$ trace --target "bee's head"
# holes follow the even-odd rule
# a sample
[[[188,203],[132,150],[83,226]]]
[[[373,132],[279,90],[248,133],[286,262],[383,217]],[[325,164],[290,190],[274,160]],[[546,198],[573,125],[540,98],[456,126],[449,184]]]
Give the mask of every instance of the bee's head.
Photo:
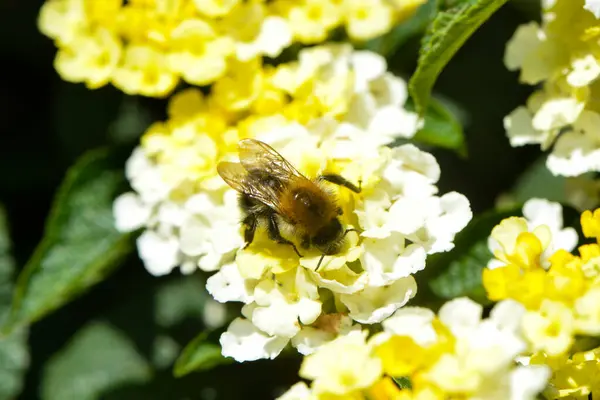
[[[323,253],[329,255],[337,253],[341,247],[342,239],[344,235],[344,230],[338,218],[333,218],[330,222],[322,226],[313,237],[311,241],[312,244]]]

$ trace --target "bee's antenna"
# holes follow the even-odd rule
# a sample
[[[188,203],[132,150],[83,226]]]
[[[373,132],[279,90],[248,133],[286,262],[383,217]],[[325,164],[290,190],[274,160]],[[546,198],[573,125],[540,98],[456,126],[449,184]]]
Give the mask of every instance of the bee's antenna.
[[[322,254],[320,258],[316,268],[315,271],[316,273],[320,267],[321,264],[325,256],[325,254]]]
[[[359,233],[358,232],[356,229],[352,228],[351,229],[347,229],[344,233],[345,234],[341,237],[343,238],[350,232],[355,232]]]
[[[318,271],[323,260],[325,256],[325,253],[323,253],[320,258],[316,268],[315,271],[316,272]],[[343,238],[350,232],[358,232],[356,229],[352,228],[351,229],[347,229],[344,233],[342,237]]]

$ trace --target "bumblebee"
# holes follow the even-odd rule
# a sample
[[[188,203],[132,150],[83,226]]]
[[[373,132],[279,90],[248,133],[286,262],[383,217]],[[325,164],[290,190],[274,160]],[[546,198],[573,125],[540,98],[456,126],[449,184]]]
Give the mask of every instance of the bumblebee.
[[[356,193],[361,193],[360,181],[358,187],[337,174],[320,175],[316,180],[308,179],[275,150],[263,142],[253,139],[243,139],[238,144],[240,162],[220,162],[217,167],[218,173],[227,184],[240,193],[239,204],[244,214],[243,224],[245,228],[244,232],[245,248],[252,243],[258,225],[266,226],[269,238],[277,243],[291,245],[298,256],[302,256],[294,243],[282,236],[282,231],[299,239],[302,248],[306,249],[314,247],[323,253],[317,269],[325,255],[330,255],[339,252],[345,235],[354,229],[344,230],[339,218],[343,213],[342,209],[337,205],[335,195],[322,184],[324,180],[344,187]]]

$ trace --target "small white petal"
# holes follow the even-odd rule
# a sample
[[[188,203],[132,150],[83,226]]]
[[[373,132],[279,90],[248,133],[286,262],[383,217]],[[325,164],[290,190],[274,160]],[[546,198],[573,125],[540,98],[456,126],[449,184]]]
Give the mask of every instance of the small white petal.
[[[207,252],[211,245],[209,239],[210,231],[205,220],[199,217],[192,217],[187,219],[185,223],[182,225],[179,233],[181,250],[185,254],[191,256],[198,256]]]
[[[278,336],[287,338],[291,338],[297,334],[300,330],[300,325],[298,321],[298,316],[293,307],[284,301],[275,301],[266,307],[256,307],[252,313],[251,319],[253,324],[259,329],[271,336]],[[320,312],[320,303],[319,310]]]
[[[411,144],[407,144],[394,148],[391,153],[393,160],[400,161],[402,170],[406,174],[417,174],[425,178],[430,182],[433,183],[438,181],[441,173],[440,167],[435,158],[432,154],[423,151]],[[397,168],[393,162],[392,164],[392,168]]]
[[[171,272],[180,262],[179,248],[179,244],[176,237],[163,237],[153,231],[145,231],[137,240],[137,245],[139,256],[143,261],[146,268],[151,274],[156,276],[165,275]]]
[[[239,272],[237,265],[234,263],[223,265],[221,270],[207,279],[206,288],[213,298],[219,302],[238,301],[246,303],[253,301],[252,293],[253,289],[253,281],[248,281],[243,278]]]
[[[403,107],[408,97],[407,85],[406,81],[390,73],[387,72],[370,83],[370,91],[380,106],[391,105],[401,107]]]
[[[378,135],[388,136],[391,137],[390,142],[392,141],[394,136],[409,138],[413,136],[422,125],[422,121],[416,113],[407,111],[398,106],[391,105],[379,108],[372,117],[368,126],[368,131]]]
[[[358,293],[354,294],[344,294],[340,295],[340,300],[349,310],[349,316],[358,322],[369,324],[377,323],[382,321],[391,315],[399,308],[405,305],[411,298],[415,296],[417,289],[416,283],[413,277],[409,276],[398,280],[389,286],[377,287],[368,286]]]
[[[284,48],[288,47],[292,40],[292,32],[286,20],[279,17],[271,16],[264,19],[261,26],[260,31],[254,41],[248,43],[238,42],[236,50],[237,58],[242,61],[247,61],[255,57],[261,53],[273,58],[278,56]]]
[[[533,118],[529,110],[523,106],[519,106],[503,119],[503,123],[512,147],[517,147],[529,144],[540,144],[545,142],[548,138],[548,133],[544,131],[534,129],[533,124]]]
[[[537,398],[539,393],[545,388],[551,375],[551,371],[546,365],[532,365],[528,366],[519,366],[512,371],[510,375],[510,383],[511,391],[510,400],[533,400]]]
[[[551,154],[547,158],[547,166],[553,174],[565,176],[577,176],[587,172],[596,172],[600,171],[600,143],[594,139],[591,135],[574,131],[570,131],[562,134],[558,139]]]
[[[584,103],[574,98],[564,97],[566,98],[551,98],[546,100],[535,114],[532,121],[532,124],[535,130],[546,131],[554,129],[559,129],[575,122],[581,113],[584,107]]]
[[[354,70],[355,78],[355,92],[361,92],[367,90],[369,83],[385,73],[387,66],[385,58],[378,54],[370,51],[354,51],[351,56],[351,64]]]
[[[369,276],[369,284],[372,286],[382,286],[390,284],[398,279],[406,277],[419,271],[425,268],[426,252],[423,247],[416,245],[410,245],[404,249],[402,244],[404,240],[403,236],[397,233],[393,233],[388,238],[366,238],[362,241],[365,251],[360,259]]]
[[[513,300],[503,300],[495,305],[493,309],[491,310],[489,318],[502,330],[507,330],[516,334],[520,329],[521,325],[521,320],[526,310],[521,304]]]
[[[520,25],[516,30],[513,36],[507,44],[504,59],[504,63],[509,70],[516,70],[522,67],[526,59],[533,49],[540,45],[540,39],[539,34],[540,28],[538,24],[534,22],[530,22],[532,23]]]
[[[428,234],[432,239],[427,245],[429,254],[451,250],[454,246],[453,242],[455,235],[463,229],[469,222],[473,216],[468,199],[462,194],[455,192],[450,192],[439,198],[439,212],[430,202],[428,207],[432,214],[427,220],[425,224]]]
[[[129,159],[127,160],[125,169],[126,175],[132,187],[146,204],[154,204],[167,199],[170,188],[162,179],[161,173],[158,169],[148,158],[142,148],[138,147],[133,152]]]
[[[407,235],[414,233],[419,229],[424,226],[428,216],[431,211],[431,207],[435,207],[436,198],[422,198],[407,196],[399,199],[393,203],[389,210],[389,216],[388,229]]]
[[[442,306],[438,312],[439,318],[443,323],[449,327],[455,336],[463,336],[467,332],[475,328],[481,320],[483,310],[482,306],[465,297],[463,297],[449,301]]]
[[[131,191],[116,198],[113,204],[113,214],[115,218],[115,224],[118,231],[125,232],[129,232],[145,226],[150,218],[152,208],[148,205],[142,202],[141,198]]]
[[[239,362],[252,361],[260,359],[273,359],[278,356],[290,340],[286,338],[276,337],[269,336],[259,330],[248,320],[241,318],[236,318],[229,326],[227,331],[222,334],[220,338],[220,342],[222,349],[222,354],[227,357],[231,357]]]
[[[335,338],[335,334],[322,330],[311,327],[303,327],[299,333],[292,338],[291,344],[303,355],[308,355],[314,353],[319,347]]]
[[[600,65],[595,56],[591,54],[588,54],[581,58],[571,61],[572,71],[567,76],[567,82],[574,87],[583,87],[587,86],[597,78],[600,74]]]
[[[584,8],[592,13],[593,13],[596,18],[600,18],[600,0],[585,0]]]
[[[159,205],[157,213],[157,220],[159,223],[167,225],[173,227],[180,227],[183,222],[188,215],[186,210],[182,206],[170,201],[168,202],[164,202]]]
[[[310,390],[307,385],[303,382],[298,382],[291,387],[283,394],[275,400],[311,400],[313,397]]]
[[[431,310],[420,307],[405,307],[398,310],[389,318],[382,322],[385,331],[395,335],[411,337],[416,343],[422,346],[426,346],[436,341],[437,335],[432,324],[436,315]]]

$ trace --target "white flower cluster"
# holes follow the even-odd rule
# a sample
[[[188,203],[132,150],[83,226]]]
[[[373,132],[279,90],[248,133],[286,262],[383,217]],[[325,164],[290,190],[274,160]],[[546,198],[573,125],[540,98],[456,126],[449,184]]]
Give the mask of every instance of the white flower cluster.
[[[133,191],[120,196],[113,206],[118,228],[123,231],[144,230],[137,243],[138,251],[148,271],[154,275],[165,275],[180,265],[182,273],[190,273],[199,268],[205,271],[213,271],[232,260],[234,253],[242,244],[239,228],[240,215],[235,194],[217,175],[216,166],[219,160],[237,158],[237,138],[260,135],[261,139],[277,147],[276,141],[287,142],[298,130],[291,111],[298,111],[301,118],[307,103],[315,102],[309,97],[318,94],[320,102],[320,114],[330,115],[309,123],[314,137],[307,144],[319,139],[316,135],[333,135],[340,139],[331,151],[360,154],[390,143],[398,136],[412,137],[422,123],[415,113],[406,111],[403,106],[408,96],[406,82],[386,71],[387,66],[384,58],[369,51],[354,51],[350,45],[324,45],[302,50],[298,61],[280,65],[272,75],[259,77],[263,88],[254,89],[257,93],[247,95],[244,108],[221,110],[215,103],[224,103],[220,96],[225,89],[218,82],[212,97],[204,98],[198,89],[189,89],[174,96],[169,103],[169,120],[165,123],[155,123],[145,134],[141,145],[133,153],[126,165],[126,174]],[[232,112],[257,108],[261,96],[273,95],[273,89],[295,99],[288,105],[292,110],[278,110],[274,113],[254,114],[228,121]],[[296,140],[296,152],[305,145]],[[258,69],[249,75],[261,75],[264,71]],[[306,88],[313,88],[307,99]]]
[[[395,148],[375,147],[367,148],[361,140],[348,140],[339,129],[332,131],[331,136],[315,135],[301,125],[297,125],[287,144],[277,143],[276,148],[302,172],[315,171],[319,174],[325,168],[335,167],[338,173],[351,181],[361,181],[363,189],[359,195],[349,194],[347,189],[331,187],[338,192],[339,205],[344,209],[342,221],[345,226],[358,230],[359,234],[348,235],[346,246],[337,255],[326,256],[318,269],[321,253],[312,251],[299,258],[290,247],[258,237],[249,248],[238,251],[235,262],[225,266],[208,280],[207,289],[219,301],[240,301],[245,303],[242,313],[245,318],[238,318],[221,338],[223,353],[240,361],[276,357],[289,342],[303,354],[308,354],[323,343],[352,330],[354,323],[371,324],[383,321],[415,295],[417,289],[413,274],[425,268],[426,255],[451,250],[455,234],[468,223],[472,215],[468,201],[463,195],[453,192],[438,197],[436,186],[440,171],[434,157],[410,144]]]
[[[232,258],[235,250],[242,245],[242,239],[237,230],[240,218],[236,194],[231,190],[225,189],[199,192],[183,200],[170,199],[172,187],[163,180],[159,167],[149,159],[142,148],[137,148],[126,164],[126,174],[134,191],[123,194],[116,199],[113,207],[118,230],[131,231],[141,228],[145,228],[137,240],[138,253],[148,271],[157,276],[168,274],[176,267],[180,266],[182,273],[193,273],[198,267],[206,271],[213,271]]]
[[[283,400],[313,400],[335,398],[389,398],[434,399],[456,398],[496,400],[533,400],[545,386],[550,374],[547,366],[533,366],[517,365],[514,360],[527,348],[527,344],[519,334],[521,317],[525,312],[524,306],[510,300],[504,301],[495,306],[488,318],[482,319],[483,307],[466,298],[458,298],[447,303],[441,308],[437,317],[431,310],[418,307],[407,307],[398,311],[383,323],[383,331],[367,339],[364,332],[353,332],[326,344],[313,354],[306,357],[300,369],[300,376],[312,381],[310,389],[305,383],[298,383],[278,399]],[[397,377],[399,373],[411,380],[412,389],[401,389],[390,381],[390,377]],[[385,397],[376,397],[376,393],[385,393]]]
[[[578,0],[545,0],[541,27],[535,22],[520,26],[506,48],[505,63],[510,70],[520,69],[520,81],[532,85],[543,85],[530,96],[525,106],[520,106],[504,119],[504,124],[512,146],[522,146],[528,144],[539,144],[543,150],[553,147],[547,161],[547,166],[555,175],[576,176],[591,171],[600,171],[600,115],[596,105],[599,94],[597,82],[600,75],[600,21],[597,14],[598,2]]]
[[[280,65],[271,70],[249,70],[229,81],[217,82],[206,99],[195,89],[182,92],[169,102],[170,120],[151,127],[127,163],[126,172],[133,191],[120,196],[113,205],[118,228],[123,231],[143,230],[136,245],[147,270],[155,275],[169,274],[178,265],[184,274],[199,269],[218,272],[209,279],[206,287],[216,300],[244,302],[243,317],[234,321],[222,337],[223,353],[240,361],[275,357],[289,343],[306,355],[321,344],[355,329],[353,325],[378,323],[388,317],[415,295],[417,288],[412,274],[424,269],[427,255],[452,249],[454,237],[472,217],[468,199],[454,192],[439,196],[436,185],[441,171],[434,157],[412,145],[386,148],[397,136],[412,137],[421,124],[416,114],[403,109],[407,96],[406,83],[386,71],[385,59],[371,52],[353,50],[348,45],[328,45],[302,50],[298,61]],[[220,160],[237,160],[237,142],[243,137],[252,137],[271,145],[304,174],[312,179],[324,173],[335,173],[363,187],[360,195],[330,183],[342,212],[341,221],[345,228],[354,230],[345,237],[345,246],[338,254],[324,257],[320,266],[321,253],[309,248],[300,258],[289,246],[276,244],[259,228],[252,245],[243,249],[237,194],[218,177],[215,167]],[[278,106],[275,99],[289,98]],[[226,102],[228,92],[235,101]]]

